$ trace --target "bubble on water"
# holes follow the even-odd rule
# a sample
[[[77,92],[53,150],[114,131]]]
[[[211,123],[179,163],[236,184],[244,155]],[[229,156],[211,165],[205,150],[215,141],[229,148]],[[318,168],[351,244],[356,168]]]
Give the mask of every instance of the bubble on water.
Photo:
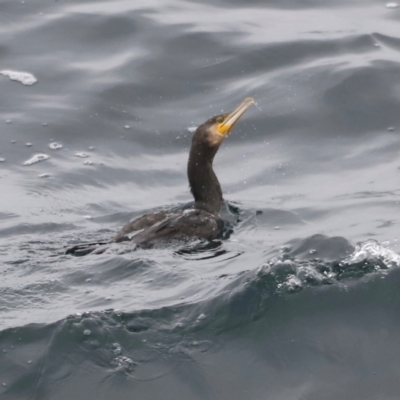
[[[292,275],[288,277],[288,278],[283,284],[279,284],[278,287],[282,287],[281,286],[285,288],[287,292],[292,293],[292,292],[296,292],[302,289],[302,283],[300,279],[297,276],[293,275]]]
[[[393,131],[396,129],[393,127],[388,127],[387,130],[389,131]]]
[[[49,143],[48,147],[52,150],[59,150],[59,149],[63,148],[63,145],[57,142],[52,142],[50,143]]]
[[[91,335],[91,331],[89,329],[85,329],[87,330],[84,330],[83,334],[86,336],[90,336]]]
[[[89,145],[89,150],[93,151],[95,148],[96,147],[90,146]]]
[[[116,355],[120,355],[122,353],[122,349],[119,343],[113,343],[112,345],[113,349],[113,353]]]
[[[133,368],[135,364],[133,360],[130,358],[123,356],[118,356],[113,360],[112,364],[114,367],[121,368],[126,368],[129,372]]]
[[[46,178],[50,177],[50,175],[46,173],[42,173],[44,174],[40,174],[39,177],[40,178]]]
[[[196,126],[190,126],[192,127],[188,127],[187,130],[191,133],[195,132],[197,128]]]
[[[48,124],[47,122],[43,122],[42,125],[43,126],[45,127],[49,125]]]
[[[0,73],[1,74],[7,77],[11,80],[17,81],[23,84],[24,85],[30,85],[28,86],[35,84],[37,81],[33,74],[26,72],[22,72],[10,70],[2,70]]]
[[[0,159],[0,163],[7,161],[5,160],[7,159],[1,158]]]
[[[24,166],[28,166],[42,161],[46,160],[50,158],[47,154],[42,153],[40,154],[36,154],[22,164],[26,165]]]
[[[93,218],[92,216],[88,215],[84,216],[84,218],[88,220],[89,220]]]
[[[16,143],[16,140],[11,140],[11,143],[14,144]]]
[[[125,125],[124,128],[126,129],[130,129],[130,125]]]
[[[32,360],[28,360],[27,362],[28,364],[32,364]]]
[[[6,120],[6,123],[9,124],[13,121],[9,119],[10,120]]]
[[[274,229],[276,230],[280,230],[280,227],[279,226],[275,226]]]
[[[392,2],[390,2],[386,4],[386,8],[393,9],[397,8],[399,7],[398,3]]]
[[[32,143],[28,142],[24,144],[28,147],[32,147],[34,145]]]
[[[82,158],[86,158],[90,156],[86,153],[82,152],[79,152],[75,154],[76,156]]]
[[[86,162],[85,160],[83,164],[86,165],[91,165],[94,163],[91,161],[87,160]]]

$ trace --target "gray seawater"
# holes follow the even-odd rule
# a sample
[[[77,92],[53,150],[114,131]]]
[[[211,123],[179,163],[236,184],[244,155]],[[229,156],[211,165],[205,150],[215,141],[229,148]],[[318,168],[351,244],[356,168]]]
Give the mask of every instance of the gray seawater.
[[[383,1],[205,0],[126,0],[104,1],[68,0],[2,0],[0,7],[0,345],[0,399],[253,399],[294,400],[369,399],[390,400],[399,398],[400,260],[397,247],[400,200],[400,7]],[[213,115],[230,110],[249,95],[258,101],[244,116],[220,150],[214,163],[235,228],[228,240],[209,246],[197,243],[136,252],[128,243],[113,246],[107,253],[78,258],[63,254],[68,244],[109,238],[129,219],[160,208],[179,207],[191,201],[185,172],[192,129]],[[50,157],[39,162],[23,164],[39,154]]]

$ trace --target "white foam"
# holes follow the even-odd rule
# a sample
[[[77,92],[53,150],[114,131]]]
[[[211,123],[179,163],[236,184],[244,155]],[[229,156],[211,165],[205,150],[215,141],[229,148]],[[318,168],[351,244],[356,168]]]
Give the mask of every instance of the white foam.
[[[24,162],[24,165],[27,166],[40,162],[46,160],[50,158],[47,154],[41,153],[42,154],[37,154],[31,157],[31,158]]]
[[[76,156],[81,158],[85,158],[89,157],[89,155],[83,152],[79,152],[75,154]]]
[[[17,81],[23,84],[24,85],[29,85],[29,86],[34,84],[38,81],[37,80],[33,74],[27,72],[23,72],[8,70],[2,70],[0,73],[1,74],[7,77],[12,80]]]
[[[58,150],[62,148],[64,146],[61,144],[56,142],[52,142],[50,143],[49,143],[48,147],[52,150]]]
[[[393,251],[384,247],[374,240],[369,240],[360,244],[359,244],[354,252],[351,256],[344,260],[344,264],[350,264],[359,263],[365,261],[381,261],[389,268],[395,266],[400,266],[400,256]]]

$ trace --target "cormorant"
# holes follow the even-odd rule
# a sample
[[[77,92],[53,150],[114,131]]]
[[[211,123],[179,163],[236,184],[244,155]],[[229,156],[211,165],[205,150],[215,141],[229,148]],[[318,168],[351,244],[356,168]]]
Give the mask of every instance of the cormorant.
[[[193,135],[187,169],[187,173],[191,192],[194,198],[194,205],[189,209],[174,211],[160,211],[156,213],[147,214],[125,225],[119,233],[108,242],[82,244],[67,249],[66,254],[83,255],[90,253],[102,253],[108,248],[101,245],[131,240],[135,243],[137,247],[148,248],[176,240],[183,241],[194,239],[200,239],[211,241],[222,236],[224,223],[220,216],[220,211],[223,204],[223,197],[220,185],[212,166],[213,160],[220,146],[232,129],[235,124],[244,113],[254,102],[254,98],[246,98],[234,111],[225,114],[214,116],[198,127]]]

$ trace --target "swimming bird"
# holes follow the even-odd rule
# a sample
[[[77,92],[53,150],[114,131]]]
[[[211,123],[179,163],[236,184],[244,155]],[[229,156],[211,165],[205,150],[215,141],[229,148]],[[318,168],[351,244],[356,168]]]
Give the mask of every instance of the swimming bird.
[[[231,112],[212,117],[198,127],[193,135],[187,168],[187,173],[191,192],[194,198],[194,205],[186,210],[168,211],[162,211],[144,215],[127,224],[109,242],[81,244],[67,249],[66,254],[83,255],[90,253],[103,253],[107,247],[98,246],[130,240],[134,242],[137,247],[148,248],[174,241],[187,241],[197,239],[211,241],[222,237],[224,223],[219,214],[224,201],[220,184],[213,168],[213,160],[219,148],[231,131],[236,123],[245,112],[254,102],[254,98],[246,98],[236,109]]]

